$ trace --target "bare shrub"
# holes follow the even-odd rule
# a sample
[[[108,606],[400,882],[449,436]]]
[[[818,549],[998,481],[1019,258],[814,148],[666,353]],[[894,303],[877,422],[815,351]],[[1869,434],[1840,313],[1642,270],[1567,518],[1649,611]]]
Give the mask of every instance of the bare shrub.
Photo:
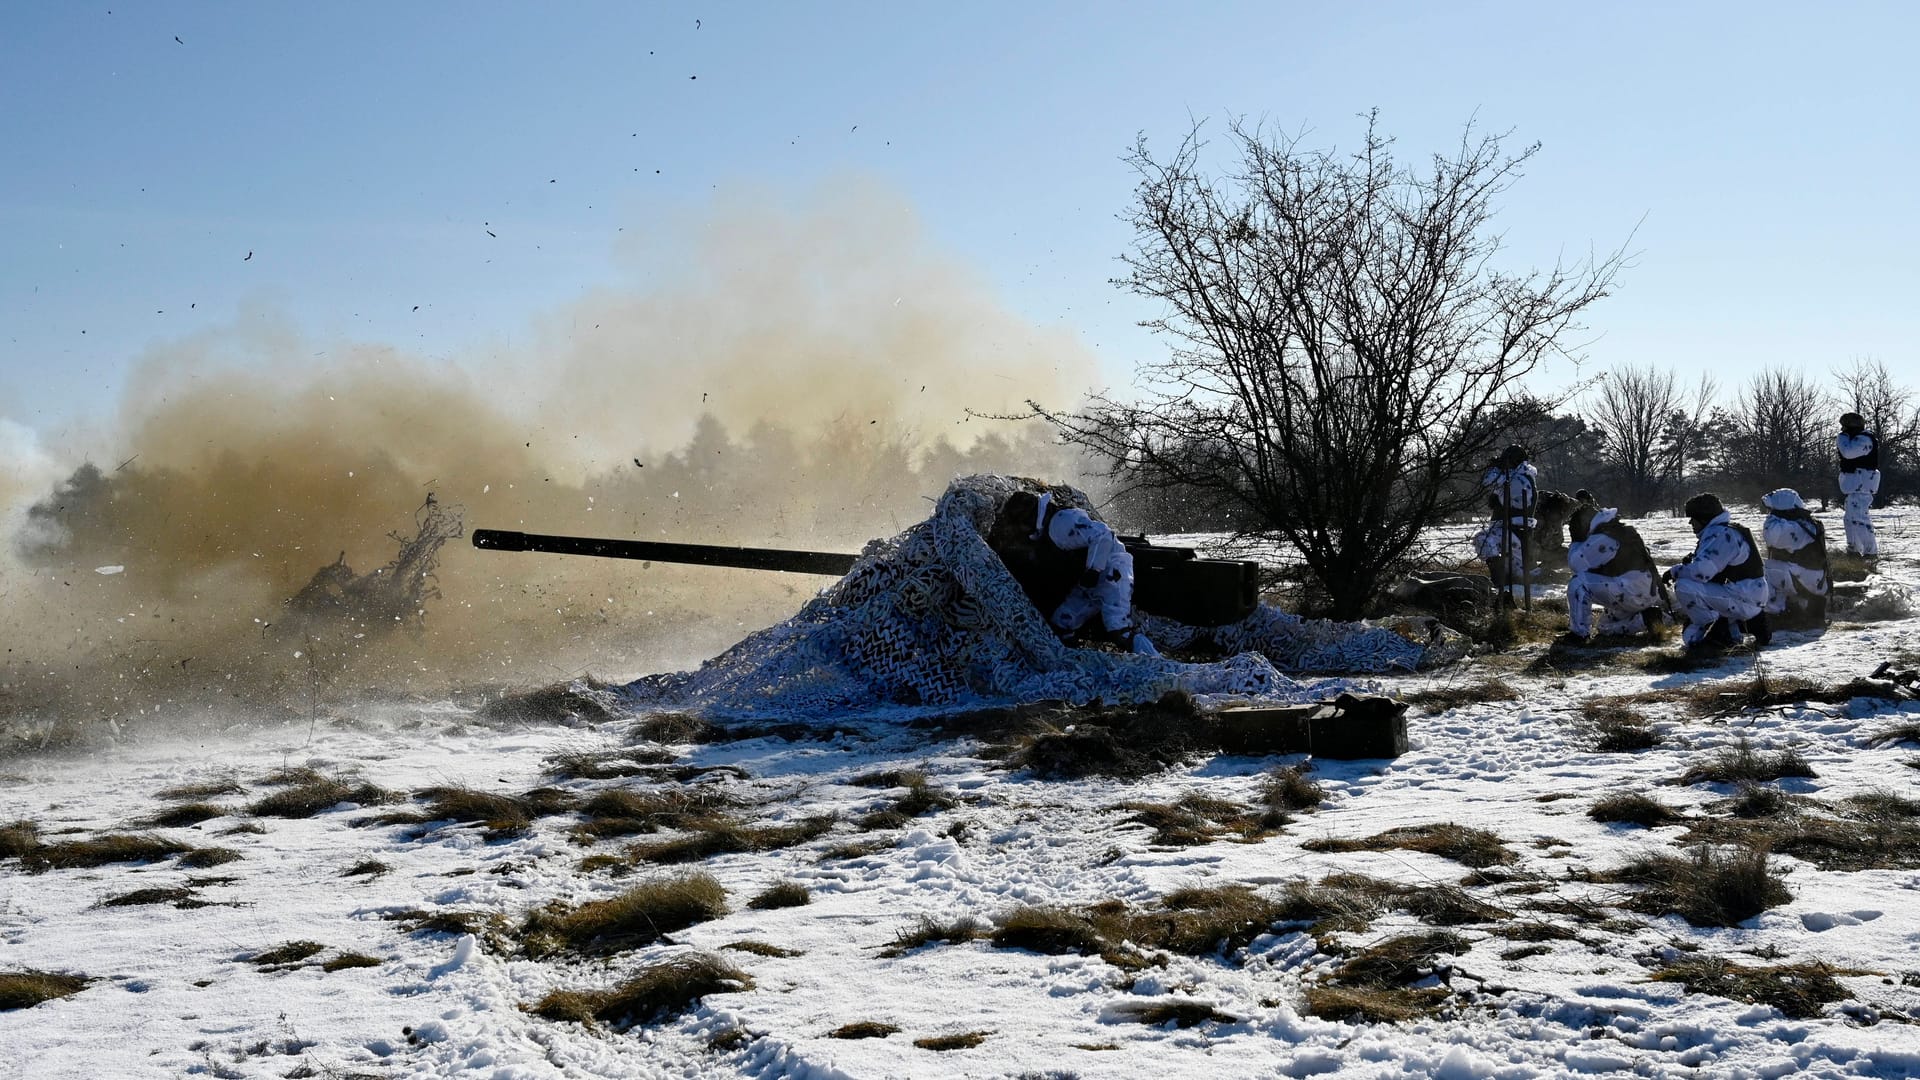
[[[1616,870],[1600,876],[1602,880],[1641,886],[1627,906],[1644,913],[1657,915],[1676,914],[1695,926],[1735,926],[1770,908],[1790,902],[1792,897],[1783,880],[1770,869],[1766,850],[1756,849],[1725,852],[1702,843],[1689,858],[1660,853],[1645,855]]]

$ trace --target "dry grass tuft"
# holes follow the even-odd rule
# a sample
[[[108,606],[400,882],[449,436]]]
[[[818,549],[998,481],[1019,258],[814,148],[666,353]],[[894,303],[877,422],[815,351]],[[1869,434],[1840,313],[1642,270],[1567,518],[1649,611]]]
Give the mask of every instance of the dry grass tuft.
[[[455,935],[471,934],[491,951],[508,952],[512,944],[509,925],[504,917],[497,913],[468,910],[441,910],[429,912],[418,909],[409,909],[382,914],[382,919],[404,923],[408,933],[441,933]]]
[[[195,890],[185,887],[150,887],[136,890],[103,900],[100,905],[104,907],[142,906],[158,904],[178,904],[192,899]]]
[[[1305,989],[1306,1012],[1323,1019],[1398,1023],[1435,1014],[1449,998],[1449,991],[1439,988],[1415,988],[1410,986],[1444,967],[1438,957],[1466,952],[1470,944],[1457,934],[1438,931],[1392,938],[1359,952],[1341,962],[1329,975]]]
[[[382,965],[383,961],[376,957],[356,952],[344,952],[323,962],[320,966],[323,972],[329,973],[356,968],[377,967]]]
[[[710,874],[697,873],[645,882],[607,900],[597,901],[571,908],[555,904],[530,914],[521,932],[526,953],[537,957],[563,952],[583,954],[606,954],[646,946],[675,931],[727,914],[725,890]]]
[[[807,905],[811,900],[811,892],[805,885],[793,880],[782,880],[770,886],[749,900],[747,906],[756,910],[769,910]]]
[[[949,1035],[925,1037],[913,1040],[913,1045],[922,1049],[942,1052],[974,1048],[981,1044],[992,1032],[981,1031]]]
[[[1755,751],[1743,735],[1733,747],[1723,747],[1711,761],[1688,768],[1675,782],[1682,785],[1705,783],[1763,783],[1789,777],[1814,779],[1817,775],[1798,751],[1790,747],[1771,754]]]
[[[1391,888],[1384,893],[1374,886],[1389,884],[1359,875],[1334,875],[1317,884],[1295,881],[1285,885],[1278,904],[1277,922],[1307,924],[1308,931],[1316,936],[1339,932],[1362,932],[1384,911],[1382,896],[1391,894]]]
[[[819,862],[865,858],[894,848],[894,842],[886,838],[851,841],[826,848],[818,856]]]
[[[1642,886],[1627,906],[1642,913],[1656,915],[1677,914],[1696,927],[1733,927],[1768,909],[1792,901],[1792,895],[1781,878],[1772,872],[1764,848],[1723,852],[1703,842],[1689,858],[1662,853],[1644,855],[1620,868],[1597,876],[1598,880]]]
[[[1657,799],[1641,793],[1622,792],[1604,797],[1596,801],[1588,810],[1588,816],[1594,820],[1606,823],[1627,823],[1649,828],[1684,821],[1685,817]]]
[[[1023,906],[1000,917],[991,939],[995,947],[1018,948],[1049,955],[1095,955],[1124,970],[1138,970],[1149,966],[1149,961],[1126,943],[1131,921],[1123,905],[1101,905],[1085,914],[1059,907]]]
[[[1129,921],[1128,940],[1185,955],[1203,956],[1240,949],[1286,917],[1286,903],[1260,895],[1244,885],[1177,888],[1160,899],[1160,910],[1136,915]]]
[[[1116,1007],[1115,1012],[1129,1021],[1150,1026],[1162,1026],[1170,1024],[1177,1028],[1184,1029],[1210,1022],[1221,1023],[1238,1023],[1240,1018],[1219,1011],[1211,1004],[1191,999],[1166,998],[1155,1001],[1134,1003],[1128,1001]]]
[[[1307,768],[1297,765],[1274,768],[1263,780],[1260,792],[1260,803],[1270,811],[1283,814],[1295,811],[1306,811],[1318,808],[1325,798],[1324,789],[1306,775]]]
[[[902,827],[915,818],[929,812],[949,810],[960,804],[958,798],[949,792],[932,788],[923,776],[916,781],[903,786],[908,790],[888,808],[863,816],[857,823],[857,827],[866,831]]]
[[[560,725],[564,726],[597,725],[621,718],[609,706],[613,698],[611,686],[588,678],[570,683],[557,684],[531,691],[506,695],[475,710],[476,720],[499,725]]]
[[[198,801],[225,796],[244,794],[246,789],[232,779],[226,779],[179,785],[164,789],[156,793],[156,797],[172,801]]]
[[[918,769],[890,769],[869,772],[855,776],[846,781],[849,785],[873,788],[908,788],[925,785],[928,781],[927,773]]]
[[[731,819],[717,818],[692,823],[688,835],[668,840],[636,844],[627,851],[631,861],[668,864],[699,861],[722,854],[755,853],[783,849],[811,841],[831,830],[835,819],[827,814],[802,819],[789,824],[747,827]]]
[[[93,980],[84,976],[27,969],[12,971],[0,971],[0,1011],[27,1009],[46,1001],[76,994]]]
[[[18,820],[0,827],[0,860],[11,859],[25,860],[39,848],[39,827],[37,823],[29,820]]]
[[[1869,745],[1878,746],[1894,743],[1920,743],[1920,722],[1909,722],[1883,729],[1868,738]]]
[[[402,796],[364,782],[355,783],[344,779],[321,776],[308,768],[273,774],[260,782],[267,786],[280,786],[281,790],[255,801],[249,808],[250,812],[259,817],[307,818],[344,803],[368,806],[399,802]]]
[[[248,958],[250,962],[262,968],[278,967],[297,964],[325,950],[326,945],[308,940],[296,940],[259,952]]]
[[[163,810],[137,822],[141,827],[186,828],[214,818],[224,816],[230,811],[220,806],[207,803],[187,803]]]
[[[29,871],[40,872],[50,869],[91,868],[121,862],[153,862],[192,850],[189,845],[150,834],[109,834],[87,839],[38,844],[21,856],[22,863]]]
[[[890,958],[902,956],[913,950],[935,942],[950,944],[964,943],[988,937],[993,928],[988,923],[972,915],[963,915],[944,922],[922,913],[898,933],[890,944],[881,950],[880,956]]]
[[[1476,868],[1513,863],[1516,857],[1498,836],[1486,830],[1450,823],[1435,823],[1427,825],[1400,827],[1363,839],[1314,839],[1301,844],[1307,850],[1321,852],[1408,850],[1433,854]]]
[[[755,984],[748,975],[713,954],[691,953],[639,968],[631,977],[607,991],[553,991],[526,1010],[547,1019],[589,1023],[597,1020],[619,1031],[634,1025],[654,1023],[686,1011],[707,995],[751,989]]]
[[[1215,745],[1215,719],[1200,709],[1190,694],[1174,691],[1153,702],[1139,705],[1062,708],[1051,718],[1059,723],[1040,721],[1036,733],[1016,735],[1006,749],[1003,761],[1009,769],[1026,770],[1041,778],[1071,779],[1098,776],[1132,780],[1158,772]]]
[[[1519,692],[1510,684],[1500,678],[1487,678],[1476,682],[1448,684],[1410,693],[1402,698],[1410,704],[1437,712],[1461,706],[1485,703],[1514,701],[1520,698]]]
[[[1505,925],[1494,931],[1510,940],[1522,942],[1540,942],[1560,940],[1573,940],[1577,938],[1575,931],[1561,924],[1538,921],[1525,921]]]
[[[392,868],[389,864],[376,859],[366,859],[342,871],[340,876],[375,878],[390,872]]]
[[[530,832],[535,818],[572,811],[577,804],[569,793],[553,788],[541,788],[516,797],[463,787],[436,787],[417,792],[417,797],[426,800],[426,806],[421,811],[383,816],[384,824],[425,824],[444,821],[479,824],[489,840],[501,840],[525,835]]]
[[[876,1021],[860,1021],[847,1024],[828,1032],[826,1037],[840,1039],[853,1039],[884,1038],[901,1030],[898,1026]]]
[[[741,940],[722,945],[723,949],[738,951],[769,958],[791,958],[805,955],[804,950],[791,949],[764,942],[752,940]]]
[[[1622,698],[1594,698],[1582,703],[1582,714],[1592,732],[1594,750],[1605,753],[1635,752],[1659,746],[1662,736],[1652,728],[1646,716]]]
[[[1837,975],[1857,975],[1865,972],[1833,968],[1820,962],[1764,967],[1745,967],[1717,957],[1689,957],[1665,965],[1650,976],[1654,981],[1683,983],[1689,993],[1708,994],[1742,1002],[1772,1006],[1792,1019],[1810,1019],[1821,1016],[1823,1004],[1852,998],[1833,976]]]
[[[1128,802],[1116,808],[1132,812],[1125,821],[1147,825],[1155,830],[1150,843],[1163,846],[1196,846],[1229,837],[1239,841],[1253,841],[1272,835],[1291,820],[1285,811],[1271,807],[1257,811],[1241,804],[1189,793],[1173,803]]]
[[[561,780],[578,779],[599,780],[652,775],[656,767],[674,762],[678,755],[671,751],[654,748],[605,750],[570,750],[549,756],[546,760],[549,775]]]
[[[667,712],[650,715],[639,720],[630,730],[629,737],[631,742],[650,742],[668,744],[700,744],[724,741],[728,737],[725,730],[709,721],[688,714]]]
[[[185,869],[208,869],[242,859],[241,853],[233,849],[224,847],[206,847],[191,850],[181,855],[175,865]]]
[[[618,789],[599,792],[580,809],[584,820],[572,830],[576,838],[589,841],[607,837],[652,833],[662,830],[694,827],[703,822],[721,820],[720,811],[738,804],[736,800],[716,790],[700,788],[677,788],[657,791]]]

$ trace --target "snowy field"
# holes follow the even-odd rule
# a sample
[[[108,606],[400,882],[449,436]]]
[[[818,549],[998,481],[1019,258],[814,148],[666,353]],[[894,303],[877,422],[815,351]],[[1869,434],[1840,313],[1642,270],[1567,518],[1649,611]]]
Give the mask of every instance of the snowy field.
[[[85,976],[79,992],[0,1014],[0,1075],[28,1077],[707,1077],[1892,1076],[1920,1074],[1920,848],[1913,847],[1914,745],[1874,736],[1920,720],[1920,704],[1866,697],[1745,709],[1695,692],[1703,685],[1843,684],[1888,660],[1920,667],[1920,619],[1909,615],[1778,636],[1773,647],[1690,672],[1639,649],[1550,653],[1541,643],[1382,684],[1395,693],[1433,692],[1409,714],[1414,750],[1395,761],[1314,763],[1324,801],[1243,833],[1155,835],[1170,806],[1222,817],[1221,804],[1257,808],[1281,759],[1202,755],[1145,778],[1040,779],[979,756],[979,739],[857,726],[815,739],[760,738],[704,744],[635,742],[634,722],[502,726],[451,705],[375,707],[331,721],[0,762],[0,828],[0,884],[0,968]],[[1732,926],[1697,926],[1653,901],[1663,882],[1612,873],[1652,853],[1691,858],[1699,836],[1802,838],[1809,820],[1894,839],[1871,852],[1826,858],[1804,844],[1770,858],[1787,894]],[[745,976],[657,1020],[581,1023],[550,992],[606,990],[662,962],[696,953],[716,956]],[[590,903],[703,871],[724,890],[724,913],[601,938],[540,936]],[[668,846],[703,826],[685,817],[656,832],[590,830],[589,798],[609,790],[655,792],[731,815],[751,841],[704,857]],[[1299,901],[1214,947],[1170,944],[1153,920],[1224,884],[1245,903]],[[426,820],[434,786],[514,796],[551,787],[527,823]],[[1034,948],[994,943],[995,921],[1034,907],[1085,914],[1074,926],[1117,927],[1084,954],[1058,934]],[[1814,774],[1750,784],[1676,781],[1744,743],[1763,761],[1791,747]],[[1920,514],[1883,513],[1880,584],[1920,588]],[[328,777],[396,792],[402,801],[335,802],[307,816],[274,816],[272,797]],[[1387,830],[1449,823],[1494,834],[1443,854],[1365,841]],[[82,841],[120,834],[157,838],[189,853],[91,865]],[[1658,799],[1675,819],[1649,827],[1588,816],[1597,800],[1630,793]],[[1353,1019],[1324,1004],[1343,987],[1406,1020]],[[982,922],[973,940],[901,940],[930,916],[938,931],[971,914]],[[1683,521],[1646,523],[1662,562],[1691,546]],[[867,821],[913,792],[872,773],[919,769],[928,799]],[[1600,751],[1596,731],[1609,722],[1655,746]],[[805,889],[798,906],[749,906],[779,882]],[[1407,962],[1368,982],[1360,961],[1393,953]],[[1779,987],[1820,990],[1781,1004]]]

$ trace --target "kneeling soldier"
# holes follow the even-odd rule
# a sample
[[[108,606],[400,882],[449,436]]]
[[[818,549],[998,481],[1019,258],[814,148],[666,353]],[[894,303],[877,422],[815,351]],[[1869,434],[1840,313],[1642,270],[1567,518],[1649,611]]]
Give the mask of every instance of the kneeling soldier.
[[[1595,509],[1588,504],[1577,507],[1567,525],[1573,542],[1568,551],[1568,563],[1573,572],[1568,588],[1570,634],[1583,640],[1591,634],[1594,604],[1602,607],[1599,632],[1608,635],[1626,635],[1652,629],[1664,606],[1658,594],[1660,583],[1658,571],[1638,530],[1619,521],[1617,508]]]
[[[1683,563],[1665,572],[1674,585],[1675,602],[1687,620],[1682,639],[1688,648],[1738,644],[1749,630],[1759,645],[1768,644],[1771,634],[1765,613],[1769,595],[1763,557],[1749,529],[1733,522],[1717,496],[1704,492],[1689,499],[1683,508],[1698,539],[1696,551]]]
[[[1762,504],[1770,511],[1761,531],[1766,547],[1765,574],[1772,592],[1766,611],[1775,618],[1775,625],[1783,627],[1820,627],[1826,624],[1826,606],[1829,589],[1829,563],[1824,528],[1793,489],[1782,487],[1762,497]]]

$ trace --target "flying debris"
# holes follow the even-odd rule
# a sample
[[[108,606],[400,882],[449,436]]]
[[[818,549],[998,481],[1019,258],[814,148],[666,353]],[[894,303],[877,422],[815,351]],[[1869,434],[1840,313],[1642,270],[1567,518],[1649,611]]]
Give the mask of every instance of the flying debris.
[[[247,254],[243,259],[243,261],[250,261],[254,253],[250,250]]]
[[[184,43],[180,37],[176,35],[173,39],[176,43],[184,45]]]

